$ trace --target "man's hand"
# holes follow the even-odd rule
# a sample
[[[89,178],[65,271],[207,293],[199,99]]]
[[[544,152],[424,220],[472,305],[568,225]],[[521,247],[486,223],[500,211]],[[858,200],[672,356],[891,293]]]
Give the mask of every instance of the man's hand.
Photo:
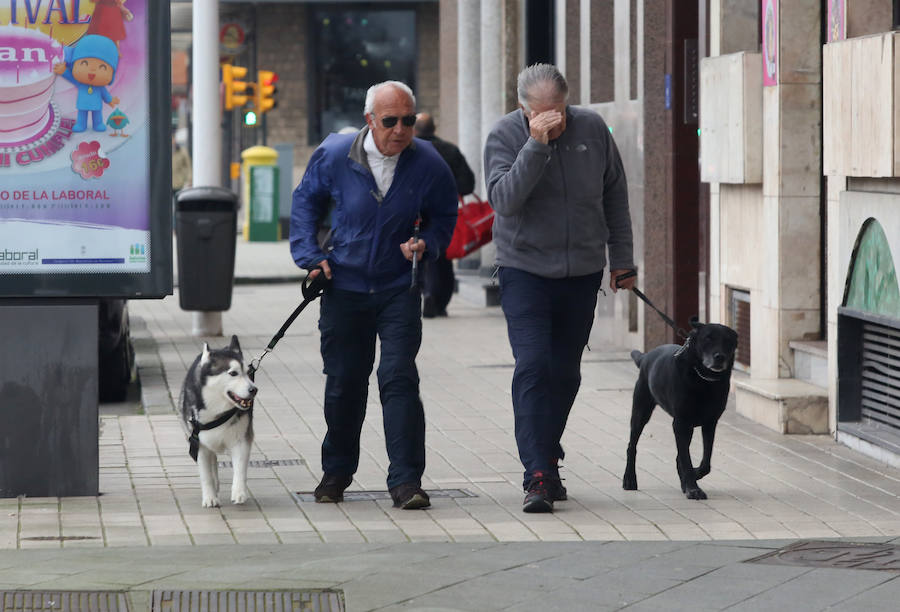
[[[411,261],[415,253],[417,261],[421,260],[426,249],[426,244],[424,240],[420,238],[417,240],[410,238],[407,242],[401,243],[400,247],[403,254],[406,259]]]
[[[555,128],[561,124],[563,120],[563,114],[556,110],[549,110],[539,113],[531,112],[529,118],[530,133],[531,137],[543,144],[549,144],[549,133]]]
[[[318,264],[322,269],[327,279],[332,279],[332,273],[329,265],[327,260],[323,260]],[[320,271],[318,268],[314,268],[309,274],[310,281],[314,279],[319,275]]]
[[[118,97],[112,97],[112,98],[108,104],[111,106],[116,106],[118,105],[120,101]]]
[[[58,63],[53,65],[53,72],[58,75],[61,75],[65,73],[66,69],[66,64],[62,63]]]
[[[615,294],[619,288],[629,290],[633,289],[637,277],[636,273],[632,276],[617,283],[616,278],[621,275],[635,271],[627,269],[610,270],[610,287]]]

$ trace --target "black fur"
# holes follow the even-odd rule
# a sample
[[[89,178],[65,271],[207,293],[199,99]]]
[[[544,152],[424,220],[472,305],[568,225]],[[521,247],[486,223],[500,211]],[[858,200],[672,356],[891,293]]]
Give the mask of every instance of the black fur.
[[[725,408],[730,388],[730,380],[737,343],[737,333],[727,326],[716,324],[701,324],[695,319],[691,320],[692,330],[683,346],[669,344],[660,346],[644,354],[633,350],[631,356],[641,370],[634,389],[630,439],[627,451],[627,462],[623,480],[623,489],[637,490],[635,463],[637,442],[656,405],[660,406],[673,417],[673,427],[677,450],[676,465],[682,489],[688,499],[706,499],[707,495],[696,483],[711,470],[711,457],[716,425]],[[703,456],[699,466],[694,469],[690,455],[690,445],[695,427],[701,427],[703,439]]]

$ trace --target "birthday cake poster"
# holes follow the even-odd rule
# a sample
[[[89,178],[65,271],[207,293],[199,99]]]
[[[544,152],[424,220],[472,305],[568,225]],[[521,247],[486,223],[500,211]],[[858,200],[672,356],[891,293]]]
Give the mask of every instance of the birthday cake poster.
[[[148,105],[149,96],[147,0],[0,0],[0,274],[131,272],[149,272],[150,216]]]

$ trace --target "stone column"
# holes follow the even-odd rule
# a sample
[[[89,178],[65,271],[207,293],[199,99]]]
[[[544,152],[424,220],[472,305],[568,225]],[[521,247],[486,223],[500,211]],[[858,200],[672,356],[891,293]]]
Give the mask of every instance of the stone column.
[[[763,260],[760,296],[751,295],[752,377],[770,379],[792,376],[793,358],[788,342],[805,336],[814,337],[819,333],[820,171],[821,138],[819,121],[821,105],[821,81],[820,2],[816,0],[796,0],[778,3],[777,66],[777,84],[763,88],[763,233],[769,241],[760,252],[768,254]]]
[[[502,0],[481,0],[481,52],[483,60],[481,64],[481,149],[477,160],[466,157],[472,167],[482,167],[481,178],[476,184],[476,192],[483,198],[487,197],[485,182],[487,178],[483,171],[483,147],[488,135],[495,124],[504,114],[503,48],[504,28]],[[492,242],[480,249],[481,261],[481,270],[483,274],[489,274],[496,258],[496,248]]]
[[[482,185],[481,140],[481,53],[480,1],[476,0],[459,0],[458,5],[458,104],[459,146],[476,176],[476,190]]]

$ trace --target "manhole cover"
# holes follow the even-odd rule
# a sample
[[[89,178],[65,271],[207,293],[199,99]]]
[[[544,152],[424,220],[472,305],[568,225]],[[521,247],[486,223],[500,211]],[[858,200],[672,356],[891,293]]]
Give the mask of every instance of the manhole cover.
[[[76,612],[125,612],[129,610],[124,592],[30,591],[0,591],[0,612],[51,610],[56,610]]]
[[[322,591],[153,591],[151,608],[151,612],[273,612],[277,611],[298,612],[341,612],[345,610],[341,591]]]
[[[885,544],[824,541],[800,541],[783,548],[750,560],[746,562],[784,565],[891,571],[900,571],[900,546]]]
[[[278,466],[282,466],[305,465],[305,461],[301,459],[286,459],[270,460],[250,460],[247,467],[262,468]],[[228,468],[232,467],[232,461],[220,461],[218,463],[219,467]]]
[[[377,491],[345,491],[343,496],[345,502],[350,501],[366,501],[387,500],[391,499],[389,492],[376,490]],[[477,495],[465,489],[435,489],[426,491],[431,498],[468,498],[477,497]],[[300,501],[307,502],[314,502],[315,498],[313,492],[297,492],[293,495]]]

